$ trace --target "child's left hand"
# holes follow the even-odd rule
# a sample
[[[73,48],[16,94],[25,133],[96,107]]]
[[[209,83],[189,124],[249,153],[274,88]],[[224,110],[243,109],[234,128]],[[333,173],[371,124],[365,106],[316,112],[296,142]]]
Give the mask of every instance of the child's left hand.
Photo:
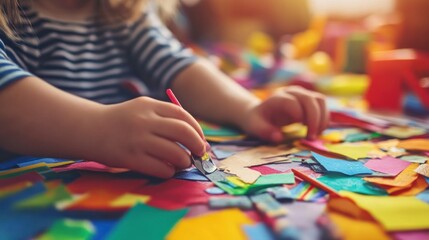
[[[246,115],[246,121],[243,122],[242,128],[249,134],[265,140],[278,143],[283,140],[282,127],[291,123],[300,122],[304,124],[308,127],[307,138],[311,140],[316,138],[327,127],[329,120],[329,113],[326,106],[325,98],[322,94],[304,89],[304,88],[292,86],[280,89],[267,99],[249,110]]]

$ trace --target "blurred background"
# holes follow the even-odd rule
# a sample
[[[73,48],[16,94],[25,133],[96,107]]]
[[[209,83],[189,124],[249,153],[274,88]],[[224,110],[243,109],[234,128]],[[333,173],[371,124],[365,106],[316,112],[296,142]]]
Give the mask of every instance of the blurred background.
[[[348,107],[393,113],[405,113],[426,118],[429,114],[429,14],[429,1],[425,0],[298,0],[266,0],[262,1],[250,0],[182,0],[180,12],[170,25],[173,30],[180,39],[194,49],[196,53],[209,59],[240,84],[252,90],[262,98],[278,86],[298,85],[335,97],[337,104]]]

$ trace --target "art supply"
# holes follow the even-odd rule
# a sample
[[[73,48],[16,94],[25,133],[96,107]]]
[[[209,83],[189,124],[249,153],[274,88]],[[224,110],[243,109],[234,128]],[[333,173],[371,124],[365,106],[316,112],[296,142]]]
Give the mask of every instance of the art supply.
[[[211,158],[208,152],[205,152],[203,156],[200,157],[193,154],[191,154],[191,159],[196,168],[208,178],[212,181],[224,181],[225,179],[224,174],[221,173]],[[166,92],[167,96],[169,97],[170,101],[178,106],[182,107],[182,106],[175,96],[171,89],[167,89]],[[207,142],[206,143],[207,146],[210,146]]]
[[[324,184],[309,176],[303,173],[296,169],[291,169],[291,170],[293,173],[304,181],[305,181],[327,192],[328,193],[333,196],[339,197],[339,195],[335,190]]]

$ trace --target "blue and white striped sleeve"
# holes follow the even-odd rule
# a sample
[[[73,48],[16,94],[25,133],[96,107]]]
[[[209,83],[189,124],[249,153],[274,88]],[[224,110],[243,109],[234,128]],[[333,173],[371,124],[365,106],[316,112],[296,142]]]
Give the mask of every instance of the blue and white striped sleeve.
[[[5,46],[1,39],[0,40],[0,90],[2,90],[7,86],[12,83],[16,81],[33,75],[24,70],[12,61],[10,59],[7,55],[5,51]]]
[[[165,89],[169,87],[170,83],[180,71],[187,67],[197,59],[190,49],[183,46],[163,24],[156,14],[149,10],[137,21],[130,27],[130,43],[129,41],[131,60],[134,68],[138,75],[152,91],[159,91],[164,92]]]

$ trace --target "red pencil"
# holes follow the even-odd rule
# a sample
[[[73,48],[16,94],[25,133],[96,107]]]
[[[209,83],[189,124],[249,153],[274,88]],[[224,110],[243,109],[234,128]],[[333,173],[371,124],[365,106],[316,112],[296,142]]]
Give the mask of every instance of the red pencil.
[[[166,92],[167,96],[169,97],[170,101],[178,106],[182,107],[182,106],[178,100],[175,96],[171,89],[167,89]]]
[[[303,180],[318,188],[319,188],[325,191],[331,195],[337,197],[341,196],[335,191],[335,190],[319,181],[299,171],[295,169],[291,169],[292,172],[297,176]]]

